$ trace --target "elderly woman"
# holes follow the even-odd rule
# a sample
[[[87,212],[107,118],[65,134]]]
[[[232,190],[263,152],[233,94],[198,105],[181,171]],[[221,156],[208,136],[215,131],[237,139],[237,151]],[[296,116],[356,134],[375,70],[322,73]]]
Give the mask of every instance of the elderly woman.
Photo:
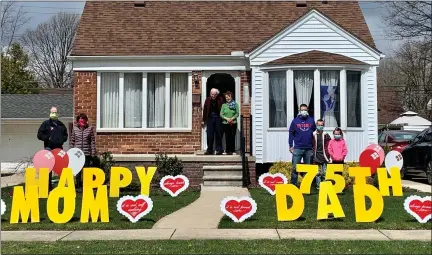
[[[220,115],[222,119],[222,129],[225,135],[226,143],[226,154],[229,155],[235,154],[235,139],[237,128],[237,118],[239,115],[239,105],[233,100],[233,96],[232,92],[228,91],[225,94],[226,103],[222,105]]]
[[[221,124],[222,120],[220,116],[221,108],[223,104],[223,99],[219,95],[219,90],[213,88],[210,92],[210,96],[205,100],[203,112],[202,122],[202,126],[206,125],[207,127],[206,132],[207,130],[207,144],[208,148],[204,155],[214,155],[213,144],[214,140],[216,140],[216,154],[221,156],[223,152],[222,145],[222,135]]]
[[[96,155],[96,149],[95,136],[93,127],[88,124],[88,118],[86,114],[82,113],[76,117],[76,124],[73,128],[71,134],[70,144],[70,148],[77,148],[81,149],[84,153],[86,158],[84,167],[89,167],[93,157]],[[76,175],[76,187],[78,190],[82,190],[82,171]]]

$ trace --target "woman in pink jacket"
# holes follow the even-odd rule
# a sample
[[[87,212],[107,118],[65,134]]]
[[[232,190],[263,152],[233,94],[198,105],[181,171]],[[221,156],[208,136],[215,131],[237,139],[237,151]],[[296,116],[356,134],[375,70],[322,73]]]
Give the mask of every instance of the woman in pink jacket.
[[[344,161],[346,156],[348,152],[345,140],[343,139],[342,130],[339,128],[335,128],[334,132],[333,130],[334,139],[331,140],[328,145],[328,151],[330,155],[333,164],[344,164]]]

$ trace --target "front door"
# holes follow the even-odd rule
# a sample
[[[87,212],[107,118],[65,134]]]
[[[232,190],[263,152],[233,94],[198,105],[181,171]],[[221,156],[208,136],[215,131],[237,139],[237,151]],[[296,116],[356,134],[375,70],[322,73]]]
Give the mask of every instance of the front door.
[[[211,88],[215,88],[218,89],[222,97],[225,92],[230,91],[233,93],[234,100],[239,104],[241,110],[240,89],[240,78],[238,72],[221,71],[219,72],[204,72],[202,79],[202,106],[204,106],[205,101],[207,97],[209,97]],[[238,124],[236,138],[236,151],[239,152],[240,148],[240,115],[238,119],[237,118]],[[206,126],[202,130],[202,150],[207,150],[207,141]],[[223,135],[222,140],[222,146],[225,151],[225,138]],[[215,148],[215,142],[214,145]]]

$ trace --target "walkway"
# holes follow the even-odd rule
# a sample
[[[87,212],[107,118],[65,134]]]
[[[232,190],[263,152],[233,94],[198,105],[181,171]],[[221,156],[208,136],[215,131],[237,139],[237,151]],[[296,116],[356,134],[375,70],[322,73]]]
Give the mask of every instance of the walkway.
[[[142,229],[138,230],[100,230],[78,231],[1,231],[1,241],[41,241],[45,242],[66,241],[112,240],[217,240],[252,240],[263,239],[280,240],[284,239],[307,240],[364,240],[379,241],[406,240],[425,241],[430,242],[432,237],[430,230],[376,230],[372,229],[362,230],[319,229],[318,229]]]
[[[221,219],[224,215],[220,208],[220,203],[222,199],[228,196],[249,196],[248,190],[244,188],[232,187],[210,187],[202,186],[200,196],[197,200],[185,207],[159,220],[153,227],[153,229],[217,229],[218,226]]]
[[[405,187],[422,192],[432,193],[432,186],[430,185],[425,184],[408,180],[402,180],[402,186]]]

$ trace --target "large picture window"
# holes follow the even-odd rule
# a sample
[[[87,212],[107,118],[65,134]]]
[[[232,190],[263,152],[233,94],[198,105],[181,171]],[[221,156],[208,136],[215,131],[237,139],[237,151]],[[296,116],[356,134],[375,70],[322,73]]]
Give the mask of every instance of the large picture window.
[[[298,115],[299,106],[302,104],[308,105],[310,115],[314,117],[314,106],[313,102],[314,102],[313,98],[314,94],[314,70],[307,70],[303,71],[297,70],[294,73],[294,98],[293,102],[294,116]]]
[[[361,127],[361,119],[362,121],[361,114],[362,114],[361,109],[361,71],[347,71],[347,123],[347,127]]]
[[[192,125],[190,116],[192,111],[191,98],[191,81],[190,74],[186,73],[143,73],[139,72],[131,73],[116,73],[104,72],[99,75],[100,89],[98,92],[100,101],[98,107],[100,110],[98,128],[107,129],[126,129],[130,130],[153,129],[190,129]],[[143,81],[147,81],[144,85]]]
[[[320,91],[321,113],[321,117],[324,121],[326,127],[340,127],[341,124],[340,121],[340,70],[321,70],[320,73]],[[315,116],[316,118],[319,116]]]
[[[269,72],[269,127],[274,128],[287,127],[287,94],[286,71],[275,71],[273,72]]]

